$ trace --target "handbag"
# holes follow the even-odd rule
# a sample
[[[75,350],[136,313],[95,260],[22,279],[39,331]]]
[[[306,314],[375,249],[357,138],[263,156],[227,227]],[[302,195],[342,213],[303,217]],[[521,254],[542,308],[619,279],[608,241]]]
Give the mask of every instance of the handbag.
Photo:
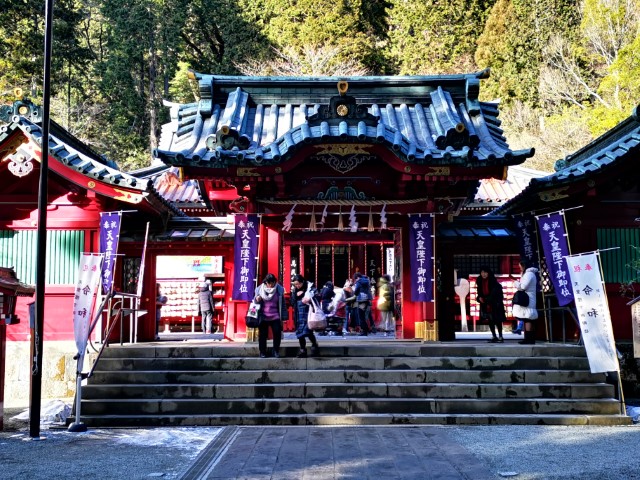
[[[256,328],[259,326],[261,318],[260,317],[260,313],[261,305],[255,302],[251,302],[248,309],[245,319],[246,325],[249,328]]]
[[[312,298],[309,308],[308,316],[307,321],[308,328],[312,330],[319,330],[321,331],[326,329],[328,325],[326,315],[322,310],[316,300]]]
[[[529,303],[529,297],[527,293],[523,290],[517,290],[514,295],[512,301],[512,305],[518,305],[524,307],[528,307]]]

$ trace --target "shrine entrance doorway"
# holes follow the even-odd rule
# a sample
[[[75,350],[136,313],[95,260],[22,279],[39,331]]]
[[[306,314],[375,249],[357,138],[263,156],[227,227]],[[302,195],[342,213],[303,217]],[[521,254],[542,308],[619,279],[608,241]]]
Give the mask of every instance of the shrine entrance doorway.
[[[314,283],[320,289],[327,281],[331,281],[337,288],[343,287],[347,279],[352,279],[354,274],[358,272],[365,274],[370,278],[372,285],[376,284],[381,275],[386,274],[390,275],[393,281],[396,271],[395,262],[394,245],[392,240],[384,241],[360,242],[350,242],[342,243],[309,241],[301,242],[285,242],[283,256],[285,260],[285,273],[283,277],[285,282],[297,274],[301,274],[308,280]]]

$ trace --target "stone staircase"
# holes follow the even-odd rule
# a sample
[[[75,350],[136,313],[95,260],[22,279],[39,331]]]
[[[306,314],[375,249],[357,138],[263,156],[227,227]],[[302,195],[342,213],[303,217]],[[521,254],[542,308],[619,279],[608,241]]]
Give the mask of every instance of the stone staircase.
[[[136,346],[108,347],[82,390],[81,421],[90,426],[294,425],[493,424],[616,425],[631,423],[629,417],[620,414],[621,405],[614,397],[614,386],[605,383],[605,374],[591,374],[583,346],[545,344],[530,346],[515,344],[424,343],[408,341],[358,343],[346,346],[344,340],[321,343],[322,357],[301,359],[293,358],[297,350],[295,343],[283,343],[284,358],[258,358],[256,344],[217,344],[209,346]]]

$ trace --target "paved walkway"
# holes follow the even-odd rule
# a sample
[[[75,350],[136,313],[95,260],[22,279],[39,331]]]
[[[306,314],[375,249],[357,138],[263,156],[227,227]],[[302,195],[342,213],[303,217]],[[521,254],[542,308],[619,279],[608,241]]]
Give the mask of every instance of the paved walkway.
[[[186,480],[258,480],[262,479],[295,480],[325,480],[342,479],[365,480],[414,480],[419,479],[452,480],[472,479],[476,480],[495,479],[490,471],[463,447],[451,440],[444,429],[431,427],[227,427],[213,442],[204,449],[194,464],[181,479]]]

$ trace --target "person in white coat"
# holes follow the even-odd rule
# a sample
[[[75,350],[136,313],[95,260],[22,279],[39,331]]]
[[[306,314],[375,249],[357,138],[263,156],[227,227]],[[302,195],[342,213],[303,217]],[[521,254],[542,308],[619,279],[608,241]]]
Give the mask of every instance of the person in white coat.
[[[521,269],[522,275],[519,281],[514,282],[515,289],[525,291],[529,299],[529,305],[525,307],[520,305],[513,305],[512,310],[513,316],[524,323],[524,339],[518,343],[523,344],[535,344],[535,322],[538,318],[538,314],[536,306],[537,290],[537,277],[538,269],[530,265],[527,260],[522,259],[519,264]]]

